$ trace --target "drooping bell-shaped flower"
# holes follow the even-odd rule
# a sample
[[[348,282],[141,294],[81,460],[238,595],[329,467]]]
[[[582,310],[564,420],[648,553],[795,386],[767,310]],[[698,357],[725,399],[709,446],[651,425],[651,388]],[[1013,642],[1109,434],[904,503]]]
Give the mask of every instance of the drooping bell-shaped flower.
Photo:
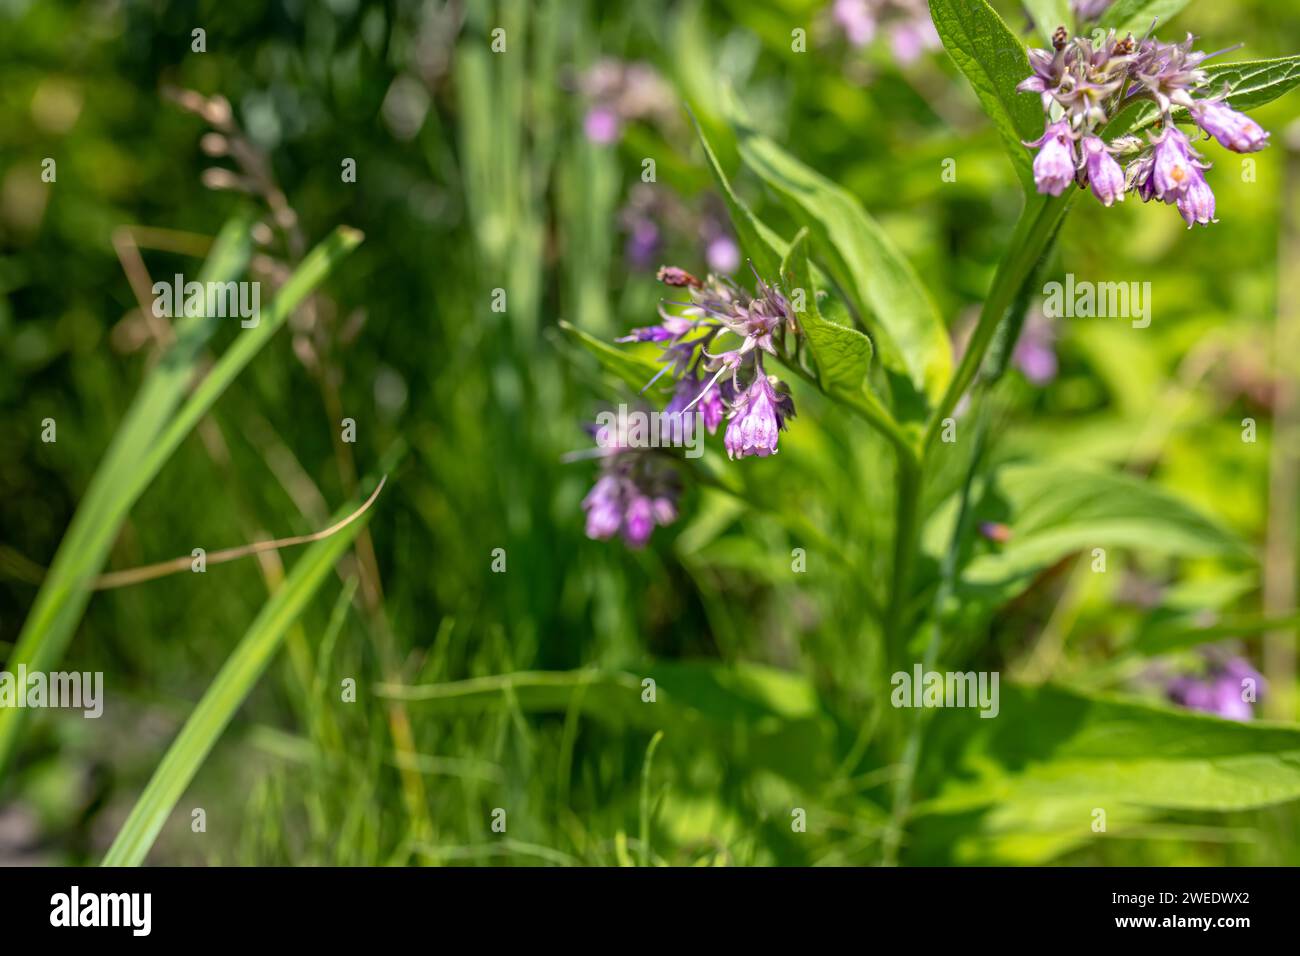
[[[615,475],[607,474],[599,478],[582,502],[582,506],[586,512],[586,533],[589,538],[600,540],[606,540],[616,535],[622,525],[624,516],[621,483]]]
[[[1176,206],[1191,229],[1196,224],[1207,225],[1218,220],[1215,217],[1216,200],[1212,189],[1203,177],[1198,177],[1176,201]]]
[[[765,457],[777,453],[779,433],[785,426],[785,419],[794,415],[793,403],[788,394],[776,391],[771,378],[762,373],[761,367],[754,381],[739,398],[733,407],[724,442],[729,458],[743,458],[751,455]]]
[[[1076,173],[1076,158],[1074,145],[1068,121],[1063,120],[1047,125],[1044,135],[1039,140],[1025,145],[1041,148],[1033,164],[1033,172],[1037,189],[1041,193],[1059,196],[1074,182]]]
[[[1166,203],[1175,203],[1197,182],[1204,183],[1203,169],[1208,168],[1192,148],[1187,136],[1175,126],[1169,126],[1158,136],[1155,146],[1152,179],[1156,196]]]
[[[1204,131],[1219,141],[1224,147],[1239,153],[1246,153],[1259,151],[1268,145],[1269,134],[1254,120],[1219,101],[1198,101],[1191,109],[1192,118]]]
[[[655,519],[652,499],[645,495],[633,493],[630,497],[624,519],[624,537],[630,547],[641,548],[647,543],[655,526]]]
[[[1105,142],[1099,137],[1091,136],[1084,139],[1082,144],[1085,166],[1090,187],[1094,194],[1103,205],[1109,207],[1115,202],[1124,200],[1126,185],[1124,171],[1110,153]]]

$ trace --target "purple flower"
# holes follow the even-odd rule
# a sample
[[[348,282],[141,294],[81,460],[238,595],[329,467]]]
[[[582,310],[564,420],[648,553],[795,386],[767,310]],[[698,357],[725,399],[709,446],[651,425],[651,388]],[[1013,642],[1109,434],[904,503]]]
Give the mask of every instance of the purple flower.
[[[898,62],[905,65],[915,62],[927,50],[936,49],[941,45],[941,41],[931,19],[925,14],[914,19],[896,23],[890,30],[890,44],[892,53]]]
[[[1125,172],[1111,155],[1104,141],[1095,135],[1083,139],[1083,152],[1089,183],[1094,194],[1103,205],[1109,207],[1115,202],[1123,200],[1125,191]]]
[[[620,480],[609,474],[601,476],[581,504],[586,512],[586,535],[592,539],[605,540],[618,533],[623,521],[622,490]]]
[[[671,497],[661,496],[652,500],[652,512],[655,522],[661,526],[665,526],[675,521],[678,515],[675,502]]]
[[[861,49],[875,40],[882,26],[887,30],[892,54],[899,63],[906,64],[913,62],[927,49],[936,49],[942,45],[924,0],[835,0],[831,8],[831,18],[842,31],[850,45]]]
[[[1063,120],[1048,125],[1043,136],[1039,140],[1025,145],[1042,148],[1033,164],[1033,171],[1037,188],[1040,193],[1060,196],[1075,180],[1076,160],[1074,145],[1068,121]]]
[[[1143,202],[1149,202],[1155,195],[1155,188],[1153,177],[1155,161],[1154,156],[1149,153],[1130,163],[1126,170],[1126,183],[1129,189],[1134,189],[1138,194]]]
[[[680,379],[672,397],[664,410],[665,415],[678,415],[684,418],[684,433],[688,438],[693,434],[696,421],[702,421],[709,434],[714,434],[724,417],[726,410],[719,388],[712,382],[705,384],[691,371]]]
[[[856,47],[866,46],[874,39],[876,32],[876,18],[867,0],[835,0],[832,10],[832,18],[842,29],[849,43]]]
[[[1114,0],[1072,0],[1073,12],[1080,21],[1087,21],[1096,19],[1110,7]]]
[[[785,418],[794,415],[793,405],[788,396],[779,396],[769,377],[761,373],[761,366],[760,373],[733,407],[724,442],[729,458],[743,458],[750,455],[765,457],[777,453],[779,432],[785,427]]]
[[[1138,41],[1130,34],[1122,37],[1115,31],[1071,38],[1063,25],[1053,35],[1051,49],[1028,50],[1029,76],[1016,87],[1020,92],[1038,94],[1048,121],[1044,137],[1025,146],[1041,150],[1032,165],[1038,192],[1060,196],[1074,178],[1086,183],[1103,206],[1111,206],[1132,189],[1146,202],[1154,198],[1177,207],[1189,225],[1214,222],[1215,200],[1202,171],[1210,168],[1175,124],[1175,110],[1184,110],[1207,133],[1235,152],[1253,152],[1267,145],[1268,135],[1256,122],[1225,105],[1223,95],[1206,96],[1212,75],[1203,66],[1209,55],[1193,48],[1196,39],[1190,35],[1180,43],[1164,43],[1149,35]],[[1156,105],[1156,134],[1147,142],[1132,134],[1107,144],[1100,135],[1113,118],[1142,99]],[[1092,21],[1110,6],[1105,0],[1076,0],[1074,7],[1079,22]],[[1117,155],[1131,158],[1123,171],[1115,159]],[[1081,150],[1081,163],[1076,160],[1076,148]]]
[[[583,124],[584,134],[590,142],[600,145],[607,145],[618,140],[621,133],[622,123],[618,114],[613,108],[606,106],[594,106],[586,112]]]
[[[650,341],[654,342],[675,340],[684,336],[694,328],[696,323],[692,320],[683,317],[667,314],[661,316],[662,322],[658,325],[633,329],[628,335],[616,339],[615,341],[622,343]]]
[[[1171,701],[1189,709],[1216,715],[1231,720],[1246,721],[1254,717],[1252,702],[1265,693],[1266,681],[1244,658],[1234,657],[1220,663],[1212,664],[1207,674],[1200,676],[1178,676],[1166,685],[1166,694]]]
[[[624,518],[624,537],[630,547],[642,548],[648,540],[655,526],[655,521],[652,500],[645,495],[633,494],[627,508]]]
[[[708,241],[706,252],[706,258],[710,271],[721,273],[732,273],[740,266],[740,251],[735,241],[729,235],[721,234],[713,237]]]
[[[581,75],[578,85],[588,104],[583,123],[584,135],[593,143],[606,145],[619,140],[625,122],[653,119],[664,125],[670,125],[675,115],[676,103],[671,88],[655,70],[647,64],[604,58],[597,62]]]
[[[650,450],[618,447],[614,451],[603,456],[600,476],[581,504],[586,514],[586,535],[594,540],[607,540],[619,534],[631,548],[644,547],[656,525],[665,526],[677,520],[676,499],[680,491],[675,472]]]
[[[692,371],[680,380],[671,400],[665,408],[665,414],[689,414],[688,409],[694,407],[704,424],[709,434],[714,434],[725,415],[726,409],[720,387],[712,382],[704,383]]]
[[[1030,49],[1027,54],[1033,75],[1019,83],[1016,88],[1018,92],[1034,92],[1040,94],[1044,112],[1048,112],[1054,97],[1053,92],[1061,82],[1064,66],[1064,53],[1060,50],[1049,51],[1038,49]]]
[[[1013,361],[1029,381],[1036,386],[1043,386],[1054,380],[1058,372],[1058,360],[1054,346],[1055,332],[1051,320],[1041,312],[1033,312],[1026,320],[1013,353]]]
[[[1197,224],[1207,225],[1218,220],[1214,218],[1216,205],[1214,193],[1204,178],[1198,176],[1176,202],[1177,207],[1190,228]]]
[[[634,269],[646,269],[657,257],[661,247],[661,234],[658,226],[653,220],[643,219],[630,224],[630,230],[624,246],[625,258]]]
[[[1239,153],[1245,153],[1259,151],[1268,145],[1269,134],[1254,120],[1219,101],[1200,101],[1192,107],[1191,114],[1196,123],[1207,133],[1215,138],[1225,147]]]
[[[1200,162],[1186,135],[1175,127],[1169,126],[1157,137],[1154,153],[1154,166],[1152,179],[1156,196],[1166,203],[1175,203],[1196,181],[1205,182],[1201,170],[1209,166]]]

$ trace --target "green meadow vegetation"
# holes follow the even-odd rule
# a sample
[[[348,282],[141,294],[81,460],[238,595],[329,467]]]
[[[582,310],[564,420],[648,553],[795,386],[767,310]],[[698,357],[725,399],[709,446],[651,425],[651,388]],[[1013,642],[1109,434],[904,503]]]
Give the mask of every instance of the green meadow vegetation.
[[[1300,18],[1272,0],[860,0],[653,0],[295,0],[168,3],[0,0],[0,673],[103,673],[103,713],[15,704],[0,680],[0,865],[1294,865],[1300,862],[1300,612]],[[1141,69],[1079,107],[1070,184],[1052,188],[1054,105],[1018,88],[1062,25],[1120,63],[1136,56],[1154,18],[1159,39],[1210,52],[1196,102],[1140,95]],[[699,376],[696,400],[726,415],[695,458],[676,449],[605,448],[590,426],[610,407],[665,409]],[[183,282],[259,284],[258,315],[160,315],[155,284],[186,290]],[[711,330],[690,371],[663,374],[665,344],[632,329]],[[1162,166],[1175,130],[1192,137],[1214,196],[1177,191],[1202,165]],[[1129,166],[1107,200],[1105,151]]]

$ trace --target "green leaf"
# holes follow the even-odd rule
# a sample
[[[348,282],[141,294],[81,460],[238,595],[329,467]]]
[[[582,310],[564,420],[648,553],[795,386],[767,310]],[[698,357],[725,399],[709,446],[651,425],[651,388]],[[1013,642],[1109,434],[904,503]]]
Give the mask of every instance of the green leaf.
[[[997,128],[1026,193],[1034,191],[1031,157],[1022,142],[1036,140],[1041,136],[1045,123],[1038,95],[1017,93],[1016,86],[1031,74],[1026,51],[998,14],[983,0],[930,0],[930,7],[935,25],[947,51],[972,85],[984,109]]]
[[[781,274],[791,276],[789,293],[792,297],[802,291],[804,308],[797,313],[801,328],[806,336],[816,362],[821,387],[829,396],[860,398],[866,386],[873,352],[870,339],[857,330],[834,323],[823,317],[818,306],[818,292],[807,255],[808,231],[804,229],[798,233],[789,249],[780,269]]]
[[[1203,610],[1178,613],[1154,613],[1138,632],[1133,641],[1122,649],[1123,653],[1151,656],[1192,649],[1201,645],[1229,639],[1239,639],[1250,635],[1275,630],[1293,630],[1300,625],[1300,612],[1274,616],[1248,615],[1207,616]]]
[[[999,470],[976,512],[977,520],[1006,523],[1012,535],[1004,546],[974,558],[962,571],[962,591],[984,592],[995,600],[1004,600],[1021,590],[1037,572],[1076,552],[1102,548],[1127,548],[1146,554],[1186,557],[1214,557],[1243,562],[1251,560],[1251,552],[1240,540],[1158,486],[1123,474],[1089,471],[1066,464],[1009,465]]]
[[[745,163],[783,198],[796,220],[809,229],[832,279],[847,293],[873,335],[882,363],[906,377],[917,392],[937,399],[951,376],[951,349],[944,324],[916,272],[886,234],[852,195],[806,166],[749,127],[740,128],[740,152]]]
[[[662,662],[638,672],[595,670],[520,672],[433,685],[379,685],[377,695],[409,702],[414,710],[446,717],[470,716],[500,709],[507,698],[524,713],[567,713],[572,707],[588,718],[620,728],[631,727],[649,733],[664,730],[669,740],[687,741],[725,751],[737,767],[765,768],[797,782],[812,783],[829,770],[830,725],[812,686],[804,677],[753,664],[722,665],[709,662]],[[642,699],[647,678],[654,679],[656,700],[652,705]]]
[[[617,347],[595,337],[561,319],[559,326],[568,337],[594,356],[605,370],[617,377],[639,394],[661,371],[662,367],[633,353],[632,346]],[[666,375],[660,377],[648,391],[661,395],[672,391],[673,379]]]
[[[1144,36],[1150,28],[1153,21],[1157,21],[1157,30],[1163,29],[1169,20],[1187,6],[1190,0],[1119,0],[1101,16],[1098,22],[1104,28],[1114,28],[1121,33],[1132,32],[1139,37]]]
[[[342,227],[307,255],[255,327],[244,329],[182,405],[195,373],[200,353],[222,319],[212,317],[183,320],[175,343],[142,385],[74,515],[9,661],[9,666],[21,664],[33,671],[51,670],[61,658],[90,597],[89,583],[100,572],[126,515],[181,442],[269,338],[342,257],[361,241],[358,231]],[[232,281],[242,273],[249,254],[248,223],[238,219],[223,229],[201,274],[200,281]],[[13,755],[26,710],[20,709],[0,709],[0,779]]]
[[[1268,103],[1295,88],[1300,82],[1300,56],[1294,56],[1213,65],[1205,68],[1210,81],[1205,90],[1217,94],[1226,87],[1230,92],[1226,102],[1235,109],[1247,111]]]
[[[1056,29],[1063,26],[1072,31],[1075,23],[1070,0],[1024,0],[1025,6],[1044,41],[1050,42]]]
[[[1225,102],[1234,109],[1246,112],[1271,102],[1300,85],[1300,55],[1279,58],[1220,64],[1204,68],[1210,79],[1205,91],[1216,95],[1226,89],[1230,92]],[[1122,134],[1142,131],[1154,125],[1160,113],[1155,104],[1144,101],[1123,110],[1106,129],[1106,138],[1111,139]],[[1174,122],[1190,122],[1187,109],[1179,107],[1173,112]]]
[[[1052,805],[1073,807],[1075,832],[1091,837],[1091,808],[1105,807],[1108,817],[1172,810],[1231,811],[1271,805],[1300,798],[1300,729],[1290,726],[1242,723],[1129,699],[1088,695],[1054,687],[1029,688],[1001,685],[998,716],[987,720],[971,709],[939,710],[931,723],[917,778],[918,791],[925,796],[915,809],[917,834],[928,840],[947,828],[971,835],[1020,833],[1029,837],[1043,827],[1031,808]],[[1006,806],[1029,810],[1019,821],[999,810]],[[945,838],[956,844],[952,831]]]
[[[18,642],[8,660],[8,666],[24,665],[33,670],[50,670],[61,658],[90,598],[89,581],[101,570],[124,519],[152,475],[140,475],[137,462],[148,452],[183,398],[197,366],[198,356],[220,321],[214,318],[196,318],[178,323],[176,342],[143,382],[85,492],[25,622]],[[249,258],[248,221],[239,217],[224,225],[198,278],[203,282],[227,282],[239,277]],[[26,710],[4,709],[0,711],[0,780],[13,756]]]
[[[1232,840],[1229,828],[1204,828],[1194,831],[1150,823],[1168,810],[1232,811],[1300,799],[1300,730],[1275,725],[1245,724],[1133,700],[1087,695],[1052,687],[1033,689],[1002,685],[998,718],[984,720],[971,710],[941,710],[931,724],[917,786],[927,797],[914,810],[915,828],[907,862],[958,864],[1040,864],[1093,839],[1094,808],[1105,808],[1108,836]]]
[[[159,764],[103,860],[103,866],[136,866],[142,864],[166,821],[240,705],[247,698],[278,649],[283,638],[368,519],[368,512],[331,536],[311,544],[280,587],[268,600],[195,708]],[[355,505],[343,508],[336,517],[342,518],[356,509]]]

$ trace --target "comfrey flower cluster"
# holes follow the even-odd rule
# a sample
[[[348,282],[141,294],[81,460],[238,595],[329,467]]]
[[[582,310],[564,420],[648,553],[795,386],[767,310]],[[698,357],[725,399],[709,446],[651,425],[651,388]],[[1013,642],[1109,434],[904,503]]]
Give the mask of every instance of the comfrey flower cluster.
[[[1202,172],[1209,167],[1174,121],[1174,109],[1183,109],[1191,121],[1230,150],[1241,153],[1254,152],[1266,147],[1269,134],[1250,118],[1224,104],[1227,93],[1208,90],[1209,77],[1201,65],[1212,55],[1192,50],[1193,36],[1178,44],[1163,43],[1150,37],[1136,42],[1131,35],[1121,38],[1112,30],[1099,45],[1087,38],[1070,39],[1063,27],[1053,37],[1053,49],[1029,51],[1032,74],[1017,89],[1040,94],[1047,121],[1043,137],[1025,145],[1040,149],[1032,167],[1038,192],[1058,196],[1075,183],[1088,187],[1106,207],[1123,200],[1128,191],[1135,190],[1144,202],[1154,199],[1176,206],[1189,226],[1215,222],[1215,197]],[[1148,139],[1126,135],[1109,144],[1100,135],[1109,121],[1127,106],[1137,101],[1152,101],[1159,110],[1158,123]],[[1130,157],[1124,169],[1115,157]]]
[[[681,432],[690,433],[701,424],[712,435],[725,424],[724,445],[730,459],[777,454],[779,435],[796,412],[787,386],[764,369],[764,354],[775,356],[785,335],[799,335],[799,327],[790,302],[778,287],[767,284],[756,274],[756,295],[750,295],[729,279],[710,274],[706,282],[677,267],[663,267],[657,277],[667,285],[686,290],[690,301],[660,304],[660,324],[636,329],[618,342],[654,342],[663,345],[662,368],[650,383],[669,373],[677,382],[662,418],[681,417]],[[642,547],[655,527],[675,521],[680,487],[671,460],[656,449],[644,449],[607,435],[601,437],[602,473],[583,503],[588,537],[605,540],[619,533],[630,546]],[[735,347],[724,351],[716,347],[729,334],[741,340]]]
[[[589,103],[583,121],[584,134],[589,141],[603,146],[620,140],[625,123],[646,119],[671,123],[676,117],[677,103],[670,86],[650,65],[638,62],[627,62],[611,58],[602,58],[582,75],[579,82],[580,88]]]
[[[655,378],[670,372],[678,382],[667,411],[679,409],[684,413],[699,405],[706,426],[712,434],[724,418],[728,421],[723,442],[730,459],[776,454],[779,434],[796,412],[787,387],[764,369],[763,353],[777,356],[776,341],[800,331],[791,304],[778,287],[769,285],[756,274],[756,295],[751,296],[730,280],[711,273],[706,283],[678,267],[664,267],[657,276],[664,284],[689,290],[690,302],[667,303],[681,307],[677,315],[660,306],[661,324],[637,329],[618,342],[664,342],[663,368]],[[737,348],[713,353],[709,348],[727,332],[742,340]]]
[[[855,47],[865,47],[875,40],[882,26],[888,34],[891,50],[896,60],[903,64],[912,63],[928,50],[940,49],[941,41],[932,20],[925,0],[834,0],[831,13],[832,18],[842,31],[850,44]]]
[[[674,469],[656,449],[639,447],[614,435],[599,435],[602,458],[600,476],[581,504],[586,514],[586,535],[593,539],[604,540],[620,535],[631,548],[644,547],[656,525],[670,525],[677,518],[677,501],[680,494],[680,481]]]

